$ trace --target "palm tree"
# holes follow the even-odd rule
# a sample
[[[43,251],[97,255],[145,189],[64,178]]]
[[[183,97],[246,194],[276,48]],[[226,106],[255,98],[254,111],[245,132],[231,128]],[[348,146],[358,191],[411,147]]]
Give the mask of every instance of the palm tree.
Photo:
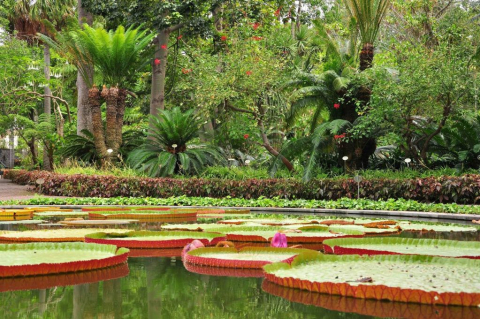
[[[126,87],[131,79],[135,78],[135,72],[144,65],[149,53],[146,49],[150,44],[155,35],[131,27],[126,30],[123,26],[119,26],[115,31],[107,31],[102,28],[92,28],[85,24],[83,29],[79,29],[58,35],[58,42],[55,42],[47,37],[43,36],[43,40],[51,45],[60,53],[68,57],[76,66],[90,87],[88,103],[92,111],[92,118],[94,142],[97,153],[102,162],[113,160],[118,154],[122,141],[122,131],[126,98],[129,93]],[[103,78],[103,90],[99,90],[89,77],[91,64]],[[101,106],[102,97],[106,103],[106,118],[105,129],[102,121]]]
[[[349,14],[355,21],[359,31],[360,39],[362,44],[362,48],[360,52],[360,72],[372,66],[374,55],[374,43],[377,37],[381,23],[385,15],[390,4],[390,0],[345,0],[346,7]]]
[[[141,147],[132,151],[129,156],[127,161],[131,164],[133,168],[143,172],[152,177],[167,176],[177,173],[192,174],[197,174],[206,166],[225,161],[217,148],[205,145],[186,145],[198,136],[198,132],[201,121],[198,120],[192,110],[183,113],[179,108],[175,108],[170,111],[162,110],[158,117],[151,117],[151,126],[153,129],[148,133],[149,137]]]
[[[65,24],[66,18],[73,15],[73,10],[74,0],[34,0],[17,0],[14,5],[12,14],[9,18],[12,22],[19,38],[25,40],[30,44],[34,44],[37,37],[37,33],[52,34],[54,29],[58,29]],[[48,83],[50,80],[50,46],[44,42],[44,72],[47,83],[44,88],[44,112],[47,116],[51,116],[51,99],[52,93]],[[52,153],[46,150],[52,147],[45,144],[44,159],[44,170],[53,170],[53,158],[49,155]]]

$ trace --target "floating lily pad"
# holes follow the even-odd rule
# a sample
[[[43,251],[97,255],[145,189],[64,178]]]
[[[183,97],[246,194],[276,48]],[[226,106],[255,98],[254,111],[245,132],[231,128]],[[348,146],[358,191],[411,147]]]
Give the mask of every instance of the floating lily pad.
[[[69,272],[73,272],[108,267],[126,262],[128,253],[128,249],[122,248],[118,249],[113,245],[102,245],[79,243],[30,243],[28,244],[14,244],[0,245],[0,278],[8,277],[38,275]]]
[[[214,276],[229,277],[254,278],[262,278],[264,275],[262,269],[246,268],[226,268],[212,267],[192,264],[190,263],[185,263],[184,265],[186,270],[190,272],[199,274],[204,275]]]
[[[388,234],[392,234],[399,233],[402,231],[394,227],[386,228],[367,228],[362,225],[358,225],[354,224],[356,225],[335,225],[336,228],[340,230],[346,230],[359,231],[363,232],[368,235]]]
[[[446,232],[476,232],[477,228],[473,227],[457,225],[439,225],[435,224],[419,223],[401,222],[397,225],[404,231],[423,231]]]
[[[121,212],[123,213],[115,212],[102,212],[101,214],[97,213],[89,213],[88,215],[90,220],[120,219],[134,219],[138,220],[145,219],[165,219],[174,220],[175,218],[179,218],[183,219],[188,218],[196,218],[197,213],[193,212],[174,212],[170,211],[139,211]]]
[[[345,237],[363,237],[363,232],[346,230],[348,231],[340,231],[335,228],[324,226],[306,226],[300,227],[295,230],[286,230],[281,227],[265,226],[240,226],[232,227],[233,225],[228,228],[220,227],[216,229],[212,229],[209,231],[216,231],[228,234],[227,235],[227,240],[249,242],[261,242],[270,241],[277,232],[281,231],[286,234],[288,243],[320,243],[325,239]]]
[[[293,257],[303,252],[309,251],[305,249],[289,248],[274,248],[246,247],[238,250],[235,248],[199,248],[188,252],[184,257],[185,262],[199,265],[215,267],[240,268],[255,268],[260,269],[265,265],[274,262],[287,262],[292,261]]]
[[[67,226],[90,226],[109,225],[124,225],[138,222],[138,220],[74,220],[72,221],[59,221],[60,224]]]
[[[200,240],[205,245],[215,245],[217,242],[225,240],[225,235],[217,233],[199,232],[166,231],[157,232],[155,231],[133,231],[122,234],[111,234],[102,232],[91,234],[85,236],[85,242],[116,245],[120,247],[135,248],[178,248],[183,247],[196,239]]]
[[[290,288],[278,285],[266,280],[262,281],[262,290],[270,294],[286,299],[290,301],[307,305],[311,305],[339,312],[353,313],[378,318],[393,318],[416,319],[446,318],[455,319],[475,319],[480,318],[480,308],[474,307],[452,307],[436,305],[384,301],[380,300],[364,299],[334,295],[323,294],[309,291]]]
[[[480,259],[480,242],[470,242],[449,240],[433,239],[390,238],[362,238],[354,239],[347,238],[343,239],[333,239],[324,241],[324,249],[326,253],[333,253],[338,255],[349,254],[384,255],[411,254],[450,257],[457,257]]]
[[[250,219],[235,219],[220,221],[217,223],[221,224],[227,224],[242,225],[248,223],[254,223],[264,225],[274,226],[291,225],[299,225],[316,224],[320,224],[320,222],[316,220],[312,220],[290,219],[257,219],[254,218]]]
[[[2,278],[0,281],[0,292],[24,290],[28,290],[47,289],[62,286],[71,286],[75,285],[107,281],[124,277],[129,274],[128,264],[124,263],[115,266],[93,270],[49,275],[35,276]]]
[[[83,206],[82,211],[89,212],[100,212],[117,211],[130,211],[131,209],[132,208],[122,207],[116,207],[107,206],[103,207],[84,207]]]
[[[29,210],[13,210],[11,211],[0,211],[0,221],[8,221],[27,220],[32,219],[33,215],[33,211]]]
[[[44,212],[35,212],[34,215],[36,217],[41,217],[39,218],[46,217],[69,217],[84,216],[88,216],[88,212],[74,211],[67,212],[59,211],[48,211]]]
[[[37,224],[41,224],[45,221],[39,220],[22,220],[20,221],[0,221],[0,226],[3,225],[20,225]]]
[[[316,292],[360,298],[432,304],[475,306],[480,306],[480,278],[477,273],[480,268],[480,260],[423,256],[409,256],[405,255],[389,256],[363,256],[351,255],[345,256],[325,255],[311,251],[297,256],[290,265],[286,263],[276,263],[264,266],[267,280],[283,286],[308,290]]]
[[[97,232],[125,233],[132,231],[127,229],[97,229],[93,228],[75,229],[68,229],[63,228],[63,229],[38,230],[26,231],[8,231],[0,232],[0,241],[9,242],[70,242],[77,241],[84,242],[85,235]]]

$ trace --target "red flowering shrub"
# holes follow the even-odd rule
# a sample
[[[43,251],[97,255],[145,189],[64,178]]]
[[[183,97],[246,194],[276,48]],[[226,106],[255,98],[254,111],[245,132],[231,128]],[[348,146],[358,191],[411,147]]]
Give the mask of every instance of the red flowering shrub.
[[[151,197],[164,198],[181,195],[220,198],[228,196],[248,199],[263,196],[267,198],[304,199],[326,199],[335,200],[343,197],[356,198],[357,194],[357,183],[352,179],[314,179],[307,183],[293,179],[256,179],[238,180],[189,178],[191,179],[123,177],[88,175],[64,175],[41,171],[7,170],[5,177],[18,184],[24,184],[35,185],[35,181],[39,178],[46,180],[40,189],[44,194],[60,196],[81,197]],[[458,177],[452,176],[433,177],[410,179],[375,179],[363,180],[360,184],[362,198],[376,200],[386,200],[392,198],[401,198],[427,202],[439,202],[446,203],[457,202],[465,204],[476,204],[480,195],[480,175],[466,175]]]
[[[248,139],[249,138],[249,134],[245,134],[243,135],[244,139]]]
[[[246,70],[246,75],[252,75],[252,71],[248,70],[247,72]]]
[[[255,22],[252,27],[253,27],[254,30],[257,30],[259,28],[260,24],[261,23]]]
[[[226,41],[227,40],[227,36],[223,35],[222,37],[221,35],[221,41]]]
[[[346,134],[347,133],[345,133],[338,135],[334,135],[334,139],[337,139],[335,140],[345,138]]]
[[[334,108],[337,109],[341,108],[340,107],[340,104],[336,103],[335,105],[334,103]]]
[[[252,39],[256,41],[259,41],[263,39],[262,37],[257,36],[253,36]]]

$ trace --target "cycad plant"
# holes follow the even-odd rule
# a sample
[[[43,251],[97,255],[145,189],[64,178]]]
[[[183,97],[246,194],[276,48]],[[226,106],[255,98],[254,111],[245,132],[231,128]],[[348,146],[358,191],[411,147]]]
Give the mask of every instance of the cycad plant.
[[[209,145],[187,144],[198,136],[198,131],[201,124],[194,114],[192,109],[183,113],[178,107],[173,109],[161,111],[158,117],[150,117],[152,130],[148,133],[148,137],[144,144],[130,153],[127,161],[133,168],[142,172],[152,177],[163,177],[181,173],[189,175],[200,173],[204,167],[220,163],[224,163],[225,159],[221,154],[218,148]]]
[[[123,26],[119,26],[115,31],[107,31],[102,28],[92,28],[85,24],[83,29],[79,29],[57,35],[58,43],[44,36],[41,38],[73,62],[90,87],[88,102],[92,112],[93,133],[95,146],[98,157],[104,162],[116,158],[122,143],[122,131],[126,97],[129,92],[127,89],[129,81],[135,77],[135,73],[145,64],[150,54],[146,49],[155,35],[131,27],[126,30]],[[90,83],[90,69],[89,65],[93,65],[103,79],[103,88],[101,92],[94,83]],[[106,121],[105,130],[102,122],[101,103],[103,98],[106,103]]]

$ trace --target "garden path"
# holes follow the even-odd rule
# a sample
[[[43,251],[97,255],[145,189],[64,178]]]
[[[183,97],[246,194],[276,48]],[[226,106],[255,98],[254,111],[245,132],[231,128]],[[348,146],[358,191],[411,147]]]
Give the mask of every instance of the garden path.
[[[6,179],[2,178],[4,179],[0,179],[0,201],[7,200],[18,200],[29,199],[34,197],[35,193],[34,191],[29,190],[29,186],[18,185],[13,183],[11,180]]]

